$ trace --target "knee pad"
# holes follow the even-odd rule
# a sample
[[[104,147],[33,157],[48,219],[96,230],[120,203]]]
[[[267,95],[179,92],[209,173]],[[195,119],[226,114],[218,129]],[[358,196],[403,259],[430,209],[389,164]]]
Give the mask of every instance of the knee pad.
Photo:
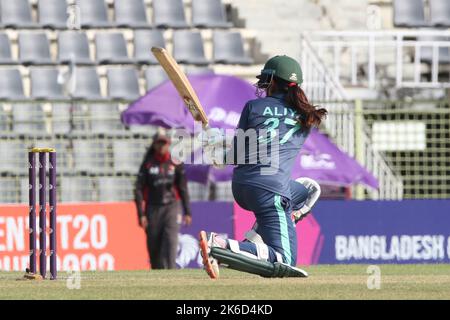
[[[246,240],[255,244],[257,251],[258,254],[256,258],[260,259],[267,260],[269,255],[268,251],[268,247],[264,242],[261,236],[256,232],[257,225],[256,221],[255,223],[251,229],[245,233],[245,238]],[[275,252],[276,258],[278,262],[283,262],[283,260],[282,255],[277,252]],[[237,253],[239,253],[239,252],[235,250],[231,250]],[[231,249],[231,245],[230,243],[230,247]],[[239,247],[236,248],[239,249]]]
[[[245,251],[241,251],[239,245],[238,241],[229,238],[228,243],[229,247],[232,252],[238,254],[244,255],[252,259],[254,259],[262,261],[267,261],[269,258],[269,249],[267,245],[261,240],[261,242],[256,243],[252,241],[255,245],[257,254],[255,255],[251,253]],[[282,261],[282,259],[281,255],[277,254],[277,260]],[[259,238],[259,236],[255,231],[255,233]]]
[[[257,226],[258,226],[256,222],[255,222],[251,229],[246,232],[245,235],[246,240],[256,244],[257,243],[264,243],[264,242],[261,236],[256,232]]]

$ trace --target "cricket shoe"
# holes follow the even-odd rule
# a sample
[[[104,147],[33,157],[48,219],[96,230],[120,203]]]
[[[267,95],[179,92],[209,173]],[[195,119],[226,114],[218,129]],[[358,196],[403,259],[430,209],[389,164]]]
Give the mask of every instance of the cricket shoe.
[[[205,270],[211,279],[218,279],[219,275],[219,265],[217,260],[210,255],[211,247],[215,246],[222,247],[226,247],[226,242],[222,239],[215,233],[211,232],[208,238],[206,231],[200,231],[199,236],[199,245],[202,258],[203,265]]]

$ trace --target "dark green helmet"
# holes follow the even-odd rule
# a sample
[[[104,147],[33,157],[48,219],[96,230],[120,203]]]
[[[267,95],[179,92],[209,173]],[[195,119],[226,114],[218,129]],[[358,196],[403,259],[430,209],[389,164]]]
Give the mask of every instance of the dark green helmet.
[[[301,85],[303,81],[303,76],[301,68],[298,62],[294,59],[288,56],[284,55],[279,55],[269,59],[264,66],[263,70],[261,72],[261,76],[275,76],[284,80],[288,82],[293,82]]]

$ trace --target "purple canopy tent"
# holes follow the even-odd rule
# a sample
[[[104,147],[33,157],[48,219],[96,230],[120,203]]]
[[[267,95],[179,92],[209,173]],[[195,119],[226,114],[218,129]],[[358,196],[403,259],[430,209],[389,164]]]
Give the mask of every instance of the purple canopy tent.
[[[241,111],[248,100],[255,99],[255,89],[252,85],[241,79],[233,76],[209,74],[203,74],[201,75],[193,75],[188,77],[199,98],[209,119],[210,127],[229,128],[235,128],[240,116]],[[139,125],[148,124],[161,126],[167,128],[185,128],[192,132],[194,128],[194,121],[172,83],[169,80],[159,86],[151,90],[145,95],[130,105],[122,114],[122,122],[126,125]]]
[[[360,183],[376,189],[378,188],[378,182],[376,178],[363,167],[354,159],[342,151],[324,134],[313,128],[296,160],[294,166],[292,173],[293,178],[302,176],[311,178],[325,184],[339,185],[344,186],[349,186],[356,183]]]
[[[378,185],[377,180],[355,160],[340,150],[323,134],[313,129],[296,161],[293,171],[293,178],[302,176],[311,178],[323,183],[347,186],[356,183],[361,183],[376,189]],[[247,82],[234,76],[211,74],[193,75],[188,77],[200,100],[210,121],[210,126],[226,129],[235,128],[239,119],[241,111],[247,101],[255,98],[255,88]],[[190,114],[170,81],[166,81],[130,105],[122,114],[122,122],[126,125],[156,125],[168,128],[184,128],[190,132],[194,131],[194,122]],[[232,176],[232,166],[228,166],[223,169],[219,169],[204,165],[188,165],[187,170],[188,178],[192,181],[204,183],[211,181],[229,181]]]

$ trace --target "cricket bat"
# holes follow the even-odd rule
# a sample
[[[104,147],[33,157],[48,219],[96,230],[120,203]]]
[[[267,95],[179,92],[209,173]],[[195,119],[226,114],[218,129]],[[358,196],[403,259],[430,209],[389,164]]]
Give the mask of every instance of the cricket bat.
[[[152,47],[151,51],[165,71],[171,81],[174,85],[185,104],[195,120],[201,122],[204,128],[208,128],[208,119],[200,102],[193,88],[188,79],[172,56],[163,48],[157,47]]]

